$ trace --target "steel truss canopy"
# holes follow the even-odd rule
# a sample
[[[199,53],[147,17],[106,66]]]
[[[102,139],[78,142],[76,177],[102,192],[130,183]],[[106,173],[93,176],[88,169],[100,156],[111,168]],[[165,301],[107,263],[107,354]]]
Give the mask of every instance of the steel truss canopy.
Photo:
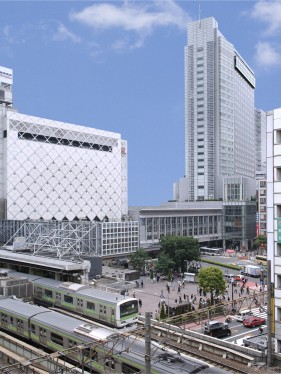
[[[4,246],[4,247],[13,251],[28,251],[33,252],[33,255],[48,256],[54,256],[60,259],[65,258],[78,259],[83,255],[98,256],[97,249],[97,223],[84,221],[60,222],[56,221],[42,222],[37,221],[33,222],[25,221],[19,228]]]

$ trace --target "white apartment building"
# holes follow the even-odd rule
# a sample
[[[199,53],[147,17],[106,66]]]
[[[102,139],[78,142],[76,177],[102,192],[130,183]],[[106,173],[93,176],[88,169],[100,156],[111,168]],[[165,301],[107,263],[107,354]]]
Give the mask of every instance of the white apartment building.
[[[271,262],[271,281],[274,288],[274,328],[276,343],[275,352],[281,353],[281,107],[267,113],[267,201],[267,254],[268,258]]]
[[[178,201],[193,201],[223,198],[223,178],[227,176],[242,176],[255,179],[255,117],[254,98],[255,78],[253,72],[234,47],[220,32],[216,20],[211,17],[194,22],[188,23],[188,41],[185,51],[185,176],[187,180],[188,188],[184,198],[180,197]],[[175,186],[174,190],[178,193],[182,188]],[[250,195],[255,194],[254,189]]]

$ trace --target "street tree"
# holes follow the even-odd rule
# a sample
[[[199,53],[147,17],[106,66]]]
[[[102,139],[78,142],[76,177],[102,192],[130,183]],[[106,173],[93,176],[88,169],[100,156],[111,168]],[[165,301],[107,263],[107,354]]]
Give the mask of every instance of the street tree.
[[[130,257],[130,262],[135,270],[137,270],[141,272],[144,270],[145,265],[145,261],[148,260],[149,257],[147,252],[143,249],[139,249],[135,251],[137,252],[132,253]]]
[[[265,235],[260,235],[255,239],[254,243],[253,243],[255,247],[261,247],[265,248],[267,245],[267,236]]]
[[[211,297],[210,295],[211,305],[215,304],[214,303],[214,296],[217,296],[221,294],[224,294],[226,286],[226,282],[225,281],[223,272],[219,269],[213,266],[207,266],[209,267],[201,268],[198,275],[199,282],[199,286],[206,292],[210,292]]]
[[[167,274],[175,267],[175,263],[166,252],[161,252],[158,257],[158,260],[157,269],[161,271],[165,274]]]
[[[198,240],[191,237],[177,236],[173,236],[169,236],[161,237],[160,242],[161,247],[161,251],[165,251],[176,263],[177,266],[183,267],[183,263],[185,260],[189,261],[196,260],[200,260],[200,249]]]

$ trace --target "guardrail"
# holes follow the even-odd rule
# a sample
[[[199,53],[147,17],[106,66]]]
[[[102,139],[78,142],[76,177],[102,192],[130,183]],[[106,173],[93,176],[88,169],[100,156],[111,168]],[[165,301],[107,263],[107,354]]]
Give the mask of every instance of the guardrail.
[[[151,320],[151,328],[154,333],[163,338],[168,337],[166,344],[168,345],[169,340],[179,343],[183,343],[186,345],[197,348],[198,350],[210,352],[218,356],[231,359],[234,361],[242,363],[250,366],[257,362],[264,362],[266,359],[265,353],[252,349],[252,348],[235,345],[227,341],[223,341],[209,336],[207,336],[191,330],[185,330],[179,327],[155,320]],[[144,324],[144,317],[139,316],[139,323]]]

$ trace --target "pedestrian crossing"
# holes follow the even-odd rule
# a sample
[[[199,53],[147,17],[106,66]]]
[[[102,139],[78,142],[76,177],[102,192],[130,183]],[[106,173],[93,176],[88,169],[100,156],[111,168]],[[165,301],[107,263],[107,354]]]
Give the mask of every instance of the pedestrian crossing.
[[[267,320],[267,307],[266,305],[260,308],[254,308],[250,310],[252,311],[254,316],[264,318]]]

